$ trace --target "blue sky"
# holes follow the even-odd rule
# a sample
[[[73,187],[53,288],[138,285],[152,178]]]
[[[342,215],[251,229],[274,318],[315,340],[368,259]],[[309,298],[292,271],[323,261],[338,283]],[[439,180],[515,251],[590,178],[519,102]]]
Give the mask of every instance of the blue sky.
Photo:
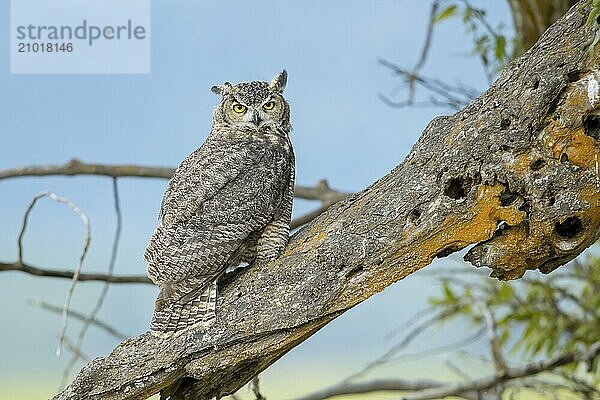
[[[9,29],[1,29],[0,46],[0,169],[35,164],[62,163],[73,157],[92,162],[176,166],[185,156],[201,144],[210,129],[212,107],[218,100],[209,87],[227,81],[268,80],[284,67],[290,73],[286,95],[292,106],[293,141],[297,157],[297,183],[309,186],[326,177],[332,187],[347,191],[359,191],[400,163],[431,118],[449,110],[391,108],[378,100],[378,94],[389,94],[398,80],[376,61],[380,57],[410,68],[417,60],[425,31],[430,1],[410,0],[255,1],[242,2],[153,0],[151,16],[152,73],[139,75],[10,75]],[[436,284],[418,273],[355,308],[286,356],[264,375],[265,392],[276,391],[290,374],[301,374],[316,387],[344,376],[380,353],[390,344],[382,340],[386,333],[426,306],[427,295],[436,293]],[[0,398],[26,398],[21,382],[37,376],[42,395],[54,393],[69,355],[54,357],[61,318],[25,304],[30,297],[61,305],[65,299],[68,281],[36,278],[18,273],[0,274],[0,319],[5,322],[0,333],[0,353],[6,362],[0,362]],[[48,189],[71,199],[92,219],[92,246],[83,270],[98,271],[106,269],[115,224],[110,179],[95,177],[51,177],[0,181],[0,261],[13,261],[16,256],[16,239],[25,207],[35,194]],[[35,265],[68,267],[75,265],[83,240],[83,228],[77,217],[61,206],[45,200],[33,211],[25,242],[25,260]],[[142,252],[154,228],[166,180],[120,179],[119,185],[125,224],[116,270],[122,274],[145,274]],[[464,82],[483,90],[487,85],[481,66],[470,54],[471,43],[458,19],[438,25],[424,74]],[[157,289],[152,286],[112,287],[100,317],[133,336],[147,329]],[[90,311],[102,285],[82,282],[74,291],[73,310]],[[92,357],[107,354],[117,342],[92,328],[83,352]],[[485,6],[494,22],[511,26],[506,1],[480,1],[474,3]],[[449,328],[442,334],[417,342],[415,349],[457,337],[459,329]],[[5,0],[0,7],[0,24],[9,26],[9,4]],[[299,201],[294,212],[298,215],[317,205]],[[72,322],[69,332],[75,336],[78,324]],[[400,370],[417,375],[413,367]]]

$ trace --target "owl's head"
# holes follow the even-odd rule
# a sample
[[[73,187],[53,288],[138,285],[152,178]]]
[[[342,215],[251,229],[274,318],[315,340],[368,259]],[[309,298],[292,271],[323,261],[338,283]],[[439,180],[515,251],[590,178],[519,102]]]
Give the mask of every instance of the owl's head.
[[[283,96],[287,80],[287,73],[284,69],[279,75],[275,76],[271,82],[255,81],[232,84],[227,82],[222,85],[211,87],[214,93],[222,95],[222,101],[215,107],[213,124],[246,131],[266,132],[275,132],[282,130],[289,133],[291,129],[290,122],[290,112],[289,105]]]

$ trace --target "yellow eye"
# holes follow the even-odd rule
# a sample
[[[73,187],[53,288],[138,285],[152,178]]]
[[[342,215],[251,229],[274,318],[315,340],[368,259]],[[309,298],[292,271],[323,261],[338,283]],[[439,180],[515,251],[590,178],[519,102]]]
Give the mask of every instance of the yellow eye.
[[[241,104],[234,104],[233,106],[233,110],[237,113],[244,113],[247,109],[247,107]]]
[[[269,101],[263,105],[263,109],[268,110],[272,110],[274,108],[275,104],[275,102],[273,101]]]

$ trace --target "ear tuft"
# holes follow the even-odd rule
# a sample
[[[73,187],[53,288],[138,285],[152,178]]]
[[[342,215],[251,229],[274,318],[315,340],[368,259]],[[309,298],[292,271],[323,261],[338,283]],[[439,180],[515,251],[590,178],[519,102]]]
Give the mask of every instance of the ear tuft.
[[[226,94],[231,90],[232,86],[230,82],[226,82],[222,85],[216,85],[211,87],[211,91],[216,94],[219,94],[224,96]]]
[[[286,86],[287,82],[287,71],[284,69],[283,71],[273,78],[269,85],[270,88],[277,91],[281,93],[283,92]]]

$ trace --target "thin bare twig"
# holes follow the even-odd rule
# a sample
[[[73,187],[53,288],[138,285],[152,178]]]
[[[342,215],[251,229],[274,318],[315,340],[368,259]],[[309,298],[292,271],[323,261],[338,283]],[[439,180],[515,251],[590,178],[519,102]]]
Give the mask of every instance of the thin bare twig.
[[[74,271],[68,270],[50,269],[35,267],[29,264],[16,262],[12,263],[6,263],[0,262],[0,271],[18,271],[30,274],[36,276],[71,279],[74,277]],[[122,275],[112,276],[100,273],[80,273],[78,277],[78,282],[91,281],[109,282],[115,284],[127,284],[131,283],[146,284],[152,284],[152,281],[148,277],[140,275]]]
[[[67,349],[73,353],[74,357],[75,357],[84,361],[85,362],[89,362],[90,358],[90,357],[85,354],[79,349],[74,345],[68,337],[65,337],[63,340],[64,344]]]
[[[480,309],[485,321],[486,325],[490,349],[496,372],[500,374],[504,373],[508,368],[501,349],[497,334],[497,326],[496,321],[490,309],[484,302],[480,302],[479,305]]]
[[[259,377],[257,374],[252,380],[251,385],[252,391],[255,397],[255,400],[266,400],[266,397],[261,393],[260,388],[260,382]]]
[[[428,315],[433,313],[435,310],[430,307],[424,310],[420,310],[413,314],[413,316],[399,326],[395,328],[390,331],[384,336],[384,340],[389,340],[396,336],[402,331],[404,331],[412,326],[416,323],[421,320]],[[422,271],[425,272],[427,271]]]
[[[128,338],[130,336],[121,332],[107,323],[94,317],[90,323],[100,329],[104,331],[115,338],[121,340]],[[50,304],[38,299],[30,299],[26,302],[33,306],[38,307],[47,311],[59,314],[63,313],[62,312],[62,307],[57,306]],[[81,321],[85,321],[89,316],[71,309],[68,312],[68,316]]]
[[[403,397],[403,400],[427,400],[443,398],[468,392],[477,391],[482,391],[490,389],[508,381],[531,376],[576,362],[586,362],[592,360],[600,355],[600,342],[596,342],[587,349],[579,351],[569,352],[558,355],[546,360],[530,363],[518,368],[509,368],[503,373],[466,382],[444,385],[443,387],[427,389],[417,393]]]
[[[459,383],[446,384],[438,381],[422,380],[403,380],[399,379],[385,380],[377,380],[369,382],[353,383],[343,383],[303,397],[296,400],[324,400],[338,396],[369,393],[384,391],[414,391],[415,393],[403,396],[401,400],[428,400],[445,398],[450,396],[461,397],[467,399],[477,399],[477,394],[494,388],[506,382],[513,381],[543,373],[576,362],[586,362],[600,356],[600,341],[584,350],[564,353],[547,360],[529,363],[517,368],[509,368],[503,373]]]
[[[487,366],[492,364],[492,361],[482,355],[478,355],[472,354],[465,350],[459,350],[458,352],[457,350],[457,355],[464,358],[468,358],[469,360],[481,363]],[[485,332],[485,328],[483,328],[483,332]]]
[[[402,362],[417,358],[418,359],[423,359],[423,358],[435,355],[440,355],[449,352],[456,351],[461,348],[469,345],[475,342],[482,337],[485,332],[485,328],[482,328],[472,335],[468,337],[448,344],[435,347],[412,353],[402,355],[401,357],[396,358],[392,359],[396,362],[402,361]]]
[[[113,276],[118,250],[122,227],[122,213],[121,215],[117,178],[113,176],[112,181],[113,197],[116,220],[115,232],[108,269],[108,276]],[[100,310],[107,295],[110,284],[109,282],[105,282],[99,297],[93,310],[85,320],[79,333],[76,345],[76,349],[81,350],[87,332],[92,322]],[[78,359],[75,354],[73,356],[65,368],[61,384],[61,388],[65,386],[69,377],[71,371]]]
[[[448,368],[458,376],[464,380],[468,380],[472,379],[470,376],[459,367],[450,360],[445,360],[445,362],[444,362]]]
[[[405,336],[403,340],[389,349],[381,356],[368,364],[357,372],[349,376],[342,381],[342,384],[347,383],[367,373],[377,367],[386,363],[399,352],[410,344],[418,335],[431,326],[442,319],[449,314],[450,310],[442,310],[415,327]]]
[[[422,107],[447,107],[453,109],[459,109],[479,94],[479,91],[467,88],[463,85],[450,85],[437,79],[427,78],[421,75],[420,71],[425,64],[428,56],[433,36],[435,22],[440,4],[439,0],[432,1],[425,39],[418,60],[413,68],[409,70],[400,67],[386,60],[380,59],[379,63],[389,68],[396,74],[402,77],[407,88],[407,92],[406,100],[400,101],[395,101],[381,94],[379,96],[380,100],[392,107]],[[435,95],[431,97],[426,101],[416,101],[416,85],[420,85]],[[396,92],[398,87],[391,92]]]
[[[418,72],[424,65],[428,55],[433,35],[433,27],[435,23],[435,20],[439,6],[439,0],[435,0],[432,4],[429,17],[427,31],[421,53],[419,58],[413,69],[414,73]]]
[[[327,209],[330,205],[326,206],[322,206],[315,210],[297,218],[291,221],[290,226],[291,229],[295,229],[311,221],[320,215],[327,210]]]
[[[432,97],[426,102],[420,105],[444,106],[454,109],[458,109],[462,107],[477,96],[478,92],[474,89],[465,87],[464,85],[451,85],[436,79],[423,76],[415,72],[407,70],[385,59],[379,59],[380,64],[390,69],[395,74],[404,78],[407,83],[418,84],[422,86],[437,97]],[[390,99],[380,94],[380,99],[393,107],[400,107],[411,106],[417,103],[409,97],[408,100],[398,102]]]
[[[55,165],[29,166],[7,169],[0,171],[0,180],[12,178],[34,176],[43,176],[62,175],[66,176],[89,175],[116,177],[158,178],[169,179],[173,174],[176,169],[168,167],[158,167],[134,165],[111,165],[87,163],[75,158],[64,164]]]
[[[431,380],[414,380],[392,379],[382,379],[367,382],[353,383],[345,383],[324,389],[324,390],[301,397],[295,400],[323,400],[339,396],[364,394],[382,391],[410,391],[421,390],[443,386],[442,382]]]
[[[68,325],[68,311],[76,283],[84,261],[88,251],[91,239],[91,232],[89,219],[75,204],[68,199],[57,195],[51,192],[42,192],[34,197],[25,212],[20,232],[18,238],[18,257],[21,264],[23,259],[23,240],[27,226],[30,214],[36,203],[43,198],[48,198],[54,201],[68,206],[74,213],[78,215],[85,227],[85,235],[83,248],[72,276],[72,282],[68,290],[62,314],[62,326],[59,343],[56,352],[57,356],[60,356],[62,345],[66,336],[66,332]]]
[[[421,50],[420,57],[410,73],[406,75],[406,79],[408,87],[408,98],[407,103],[412,104],[414,103],[415,91],[415,79],[423,66],[428,56],[434,29],[435,20],[439,6],[439,0],[434,0],[431,6],[425,41]]]

